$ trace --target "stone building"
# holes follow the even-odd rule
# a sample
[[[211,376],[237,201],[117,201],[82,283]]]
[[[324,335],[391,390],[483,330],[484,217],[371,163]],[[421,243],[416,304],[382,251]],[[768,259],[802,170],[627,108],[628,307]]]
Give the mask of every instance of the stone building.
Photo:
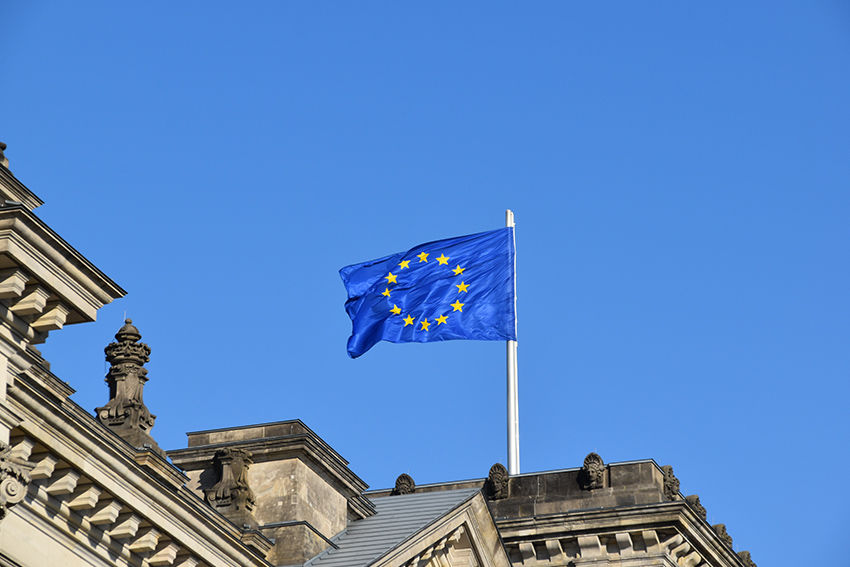
[[[0,144],[0,475],[0,566],[218,566],[401,567],[615,566],[752,567],[748,552],[736,552],[723,524],[710,525],[697,496],[682,496],[672,468],[647,460],[607,464],[592,452],[580,467],[510,476],[502,465],[494,464],[485,478],[420,486],[404,473],[392,489],[370,490],[337,452],[302,422],[294,420],[188,433],[187,448],[164,452],[151,434],[155,419],[142,398],[150,349],[129,319],[107,347],[109,399],[92,414],[71,401],[72,388],[52,373],[36,346],[65,325],[94,321],[98,308],[124,295],[124,291],[32,213],[42,202],[10,172]]]

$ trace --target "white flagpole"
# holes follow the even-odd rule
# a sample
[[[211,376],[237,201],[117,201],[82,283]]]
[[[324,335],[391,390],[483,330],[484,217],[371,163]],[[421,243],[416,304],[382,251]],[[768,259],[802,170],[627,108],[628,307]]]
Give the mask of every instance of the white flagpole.
[[[508,471],[510,475],[520,474],[519,443],[518,391],[517,340],[510,340],[506,342],[507,360],[507,433],[508,455]],[[515,235],[514,238],[514,317],[516,326],[516,256]],[[515,227],[514,214],[509,208],[506,212],[506,227]]]

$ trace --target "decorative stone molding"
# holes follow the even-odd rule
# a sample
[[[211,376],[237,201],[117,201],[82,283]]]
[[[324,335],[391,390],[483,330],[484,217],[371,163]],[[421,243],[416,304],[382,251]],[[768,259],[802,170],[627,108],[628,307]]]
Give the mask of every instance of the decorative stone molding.
[[[667,565],[671,564],[686,567],[709,567],[710,563],[680,533],[673,531],[658,531],[650,529],[636,529],[603,534],[592,534],[573,536],[559,534],[541,539],[506,542],[506,549],[513,564],[528,567],[553,567],[589,565]]]
[[[66,319],[63,324],[72,324],[95,320],[99,308],[117,298],[123,296],[125,292],[75,250],[28,209],[32,206],[37,206],[41,201],[29,199],[23,194],[29,191],[19,184],[7,171],[0,169],[0,196],[25,201],[17,204],[7,203],[0,208],[0,253],[5,256],[4,269],[16,268],[27,276],[26,287],[20,296],[11,295],[17,286],[5,287],[3,302],[12,313],[29,323],[31,317],[40,314],[49,303],[62,304],[67,311]]]
[[[20,297],[23,293],[27,282],[29,278],[26,273],[17,268],[12,268],[0,271],[0,299],[7,299]]]
[[[578,481],[582,489],[587,490],[592,490],[604,487],[604,478],[605,466],[601,457],[593,451],[586,456],[583,466],[578,475]]]
[[[6,165],[5,168],[0,167],[0,200],[6,201],[19,202],[23,204],[28,210],[32,210],[42,205],[43,201],[30,190],[13,175]]]
[[[663,485],[664,496],[666,500],[671,501],[679,499],[680,482],[673,472],[673,467],[669,465],[665,465],[661,467],[664,476]]]
[[[749,551],[740,551],[736,553],[746,567],[756,567],[756,565],[751,558],[751,555]]]
[[[486,484],[486,492],[490,499],[497,500],[506,498],[509,494],[509,475],[507,469],[500,463],[496,463],[490,468]]]
[[[707,520],[707,512],[705,508],[701,505],[700,500],[698,495],[688,495],[685,499],[690,506],[702,519]]]
[[[257,523],[253,516],[255,501],[254,493],[248,485],[247,474],[249,466],[252,462],[250,452],[236,448],[225,448],[216,452],[213,462],[219,479],[205,494],[208,503],[241,528],[257,528]]]
[[[115,335],[117,342],[110,343],[105,349],[106,359],[111,365],[105,380],[109,386],[110,400],[105,406],[96,408],[96,414],[99,421],[108,427],[133,446],[139,448],[149,448],[164,457],[164,453],[150,435],[156,416],[152,414],[145,405],[143,399],[143,387],[148,380],[146,369],[142,367],[148,361],[151,350],[147,344],[139,342],[142,336],[130,319],[126,319],[125,324]]]
[[[31,480],[29,474],[35,465],[14,455],[12,446],[0,443],[0,520],[5,516],[7,508],[19,503],[27,493],[27,486]]]
[[[464,537],[466,530],[462,524],[446,536],[441,538],[437,543],[429,546],[410,560],[404,563],[402,567],[479,567],[480,564],[475,556],[475,552],[470,546],[468,537]]]
[[[413,479],[409,474],[403,473],[397,477],[394,488],[392,491],[391,495],[401,495],[414,493],[415,489],[415,484]]]
[[[731,536],[727,532],[725,524],[720,523],[712,526],[713,530],[722,541],[732,549],[733,544],[733,540]]]
[[[29,512],[66,530],[65,535],[103,560],[102,564],[131,565],[146,565],[160,567],[180,565],[199,567],[207,565],[188,547],[176,541],[168,529],[143,513],[130,502],[118,498],[70,462],[40,447],[38,454],[32,453],[37,444],[33,438],[17,435],[10,446],[0,449],[0,517],[9,506],[29,495],[21,506],[26,505]],[[7,486],[13,486],[12,479],[23,485],[10,499]],[[267,564],[258,557],[252,565]],[[30,458],[38,464],[24,460]]]

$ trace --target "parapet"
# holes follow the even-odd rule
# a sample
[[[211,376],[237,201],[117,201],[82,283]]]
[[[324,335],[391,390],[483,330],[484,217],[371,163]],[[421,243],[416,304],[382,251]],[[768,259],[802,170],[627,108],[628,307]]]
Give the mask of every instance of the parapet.
[[[733,551],[733,541],[724,524],[709,524],[706,510],[697,495],[683,496],[679,490],[679,482],[670,466],[660,466],[651,459],[606,464],[598,454],[590,453],[580,467],[510,476],[501,464],[494,464],[485,478],[421,485],[416,485],[409,474],[400,475],[394,488],[370,491],[365,494],[374,499],[399,495],[470,489],[481,489],[512,564],[542,567],[561,565],[685,565],[693,567],[755,567],[747,551]]]

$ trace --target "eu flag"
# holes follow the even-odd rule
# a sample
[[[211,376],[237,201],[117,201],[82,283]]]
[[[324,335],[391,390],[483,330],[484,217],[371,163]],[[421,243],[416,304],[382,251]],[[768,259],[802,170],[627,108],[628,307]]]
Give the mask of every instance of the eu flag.
[[[496,230],[421,244],[407,251],[342,268],[340,273],[348,294],[345,308],[352,321],[352,334],[348,341],[348,354],[353,358],[360,356],[381,340],[398,343],[439,341],[457,339],[494,340],[516,340],[514,266],[515,257],[513,227]]]

